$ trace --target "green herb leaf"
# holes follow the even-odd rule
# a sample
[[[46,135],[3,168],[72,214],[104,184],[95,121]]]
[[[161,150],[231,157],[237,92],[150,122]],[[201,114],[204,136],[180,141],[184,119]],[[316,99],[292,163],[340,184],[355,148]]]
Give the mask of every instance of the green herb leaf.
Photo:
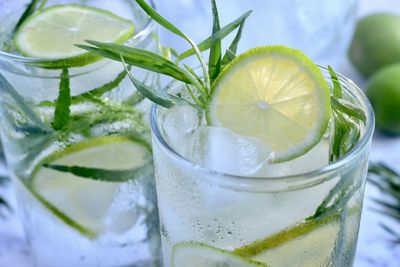
[[[124,170],[109,170],[97,168],[92,168],[76,166],[71,166],[51,164],[44,164],[43,166],[57,171],[69,173],[83,178],[87,178],[100,181],[113,182],[123,182],[134,179],[145,174],[149,173],[151,170],[151,164],[146,164],[140,167]]]
[[[145,97],[149,99],[153,102],[157,104],[166,108],[169,108],[175,105],[175,97],[163,91],[152,88],[143,83],[132,76],[127,69],[126,65],[124,63],[124,67],[125,67],[129,77],[131,81],[139,92]]]
[[[335,72],[331,66],[329,64],[328,66],[328,70],[330,74],[332,83],[333,83],[333,97],[340,99],[342,98],[342,91],[340,83],[338,78]]]
[[[347,115],[352,118],[360,121],[364,123],[366,122],[366,116],[363,110],[360,108],[354,105],[349,102],[342,99],[338,99],[334,97],[331,97],[331,104],[333,109]]]
[[[222,68],[223,68],[233,60],[236,56],[238,44],[241,38],[243,29],[246,21],[246,19],[244,19],[240,24],[238,31],[236,35],[226,52],[222,60]]]
[[[200,51],[204,51],[212,47],[215,43],[220,41],[223,39],[243,23],[251,13],[253,11],[249,11],[234,21],[225,26],[218,31],[214,34],[198,44],[198,49],[199,47]],[[192,49],[189,49],[178,56],[177,60],[182,60],[194,54],[196,52]]]
[[[333,129],[330,147],[330,162],[336,161],[348,153],[355,145],[361,136],[360,123],[366,124],[366,115],[362,109],[347,101],[342,99],[343,95],[340,82],[334,70],[329,65],[328,67],[332,81],[333,87],[331,99],[331,103],[333,124]]]
[[[14,27],[14,32],[16,32],[23,23],[38,9],[41,9],[46,4],[47,0],[32,0],[28,5],[27,7],[16,24],[15,29]]]
[[[375,199],[373,200],[383,208],[377,211],[386,215],[390,217],[396,221],[400,224],[400,173],[397,172],[384,163],[378,162],[379,163],[370,162],[368,172],[368,181],[379,189],[383,193],[386,195],[385,200]],[[394,242],[400,244],[400,232],[387,226],[382,224],[381,226],[389,233],[392,234]]]
[[[205,62],[199,49],[195,43],[186,35],[158,13],[148,4],[147,4],[145,0],[135,0],[149,16],[158,23],[165,28],[186,40],[192,47],[197,57],[201,64],[206,85],[207,85],[206,89],[210,91],[210,80]]]
[[[52,125],[55,130],[59,130],[63,128],[68,124],[70,113],[71,97],[69,77],[68,69],[63,69],[61,74],[60,81],[59,91],[59,95],[57,99],[56,104],[54,115],[54,120]]]
[[[119,86],[119,85],[127,75],[125,69],[120,73],[119,73],[115,79],[96,88],[90,90],[86,92],[79,95],[73,96],[71,97],[71,101],[73,104],[80,103],[85,100],[89,97],[99,97],[108,92]],[[38,106],[43,107],[52,107],[56,104],[52,101],[50,101],[46,100],[39,103]],[[130,67],[128,67],[129,71]]]
[[[221,40],[215,42],[213,46],[210,48],[209,59],[209,63],[208,68],[210,79],[211,85],[218,76],[220,72],[221,68]],[[220,25],[218,11],[217,7],[216,0],[211,0],[213,18],[213,22],[212,35],[213,35],[220,30]]]
[[[87,95],[96,96],[101,96],[119,86],[119,85],[127,75],[127,71],[123,70],[123,71],[119,73],[115,79],[107,83],[106,83],[99,87],[90,90],[78,96],[71,97],[73,102],[78,100],[83,97],[84,99]],[[130,69],[130,67],[129,66],[128,69],[128,73]]]
[[[224,56],[223,63],[223,67],[224,67],[231,62],[234,58],[235,60],[236,55],[237,54],[229,49],[227,49],[225,54]]]
[[[76,45],[76,46],[107,58],[122,62],[121,56],[127,64],[132,65],[155,72],[163,74],[186,83],[192,83],[190,75],[183,69],[178,66],[173,62],[155,53],[141,49],[114,44],[108,43],[104,43],[93,41],[86,41],[93,46],[81,45]]]

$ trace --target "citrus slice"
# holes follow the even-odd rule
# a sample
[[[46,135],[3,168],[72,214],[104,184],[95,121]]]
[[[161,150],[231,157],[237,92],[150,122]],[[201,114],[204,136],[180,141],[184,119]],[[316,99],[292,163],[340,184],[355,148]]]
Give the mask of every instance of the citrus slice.
[[[32,177],[31,184],[28,185],[30,190],[43,205],[54,215],[70,226],[89,237],[94,237],[110,226],[110,221],[106,219],[111,207],[120,187],[123,183],[117,179],[101,180],[79,176],[69,172],[52,169],[45,166],[77,166],[111,171],[116,170],[131,170],[149,164],[151,153],[148,145],[140,141],[118,136],[103,137],[95,138],[73,145],[46,158],[36,169]],[[121,225],[125,222],[111,222],[115,225]],[[137,178],[133,172],[131,179]],[[121,219],[126,219],[122,215]]]
[[[17,48],[23,55],[36,58],[51,60],[58,60],[66,66],[83,66],[98,59],[98,57],[88,53],[88,52],[73,45],[77,44],[82,44],[86,40],[94,40],[103,42],[118,43],[122,43],[127,40],[133,35],[134,29],[134,24],[130,21],[122,18],[108,11],[91,7],[76,5],[57,5],[45,9],[33,15],[22,24],[15,36],[15,44]]]
[[[203,243],[195,242],[182,242],[176,244],[173,248],[171,261],[172,261],[171,267],[217,267],[221,266],[232,267],[264,267],[268,266],[268,265],[245,258],[234,254],[228,251],[222,250],[208,245]]]
[[[292,159],[304,154],[319,142],[327,127],[330,115],[330,94],[328,85],[317,66],[300,51],[282,46],[267,46],[252,49],[236,58],[226,67],[214,84],[211,99],[207,112],[207,119],[212,125],[227,128],[238,134],[257,138],[274,151],[271,162],[280,162]]]
[[[356,208],[349,209],[346,215],[339,213],[335,213],[325,217],[317,219],[310,219],[303,223],[274,234],[264,239],[256,241],[250,244],[234,250],[235,254],[255,260],[269,263],[272,266],[328,266],[332,259],[331,256],[336,254],[342,257],[346,254],[349,255],[354,252],[354,246],[357,235],[357,231],[354,230],[359,228],[359,222],[360,210]]]

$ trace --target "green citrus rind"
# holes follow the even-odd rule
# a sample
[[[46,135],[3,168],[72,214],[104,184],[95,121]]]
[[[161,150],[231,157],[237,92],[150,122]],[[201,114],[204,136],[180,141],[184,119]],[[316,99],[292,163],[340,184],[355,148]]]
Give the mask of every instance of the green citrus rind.
[[[135,137],[119,136],[103,136],[101,137],[96,137],[67,147],[62,150],[53,153],[42,160],[37,164],[31,176],[32,177],[29,182],[24,182],[24,184],[30,193],[47,209],[56,217],[64,223],[78,232],[89,239],[95,239],[100,233],[80,223],[73,219],[62,211],[39,193],[37,189],[35,189],[34,182],[36,175],[40,169],[45,164],[50,163],[67,155],[73,153],[77,152],[97,146],[101,145],[118,143],[119,142],[131,142],[139,145],[146,148],[150,155],[151,151],[150,145],[143,141]]]
[[[116,21],[120,21],[124,23],[130,24],[129,31],[115,39],[113,43],[119,44],[123,43],[133,36],[135,28],[135,26],[131,21],[118,16],[115,14],[109,11],[93,7],[78,5],[56,5],[47,8],[35,13],[24,22],[14,36],[14,44],[18,52],[25,56],[35,59],[28,63],[30,65],[50,69],[55,69],[75,67],[81,67],[95,62],[103,58],[102,57],[83,50],[81,54],[69,57],[62,57],[54,59],[38,58],[28,51],[21,47],[19,41],[20,37],[26,28],[29,28],[29,24],[44,14],[55,11],[59,12],[64,8],[76,8],[89,11],[110,17]]]
[[[171,262],[171,267],[178,267],[195,266],[200,267],[219,266],[242,267],[268,267],[268,265],[264,263],[253,260],[236,254],[229,251],[213,247],[204,243],[198,242],[191,241],[187,242],[181,242],[174,245],[172,249]],[[215,264],[210,265],[213,260]],[[229,263],[225,262],[229,260]]]
[[[319,101],[319,115],[317,125],[313,130],[312,140],[307,140],[307,144],[303,144],[302,148],[286,155],[279,156],[279,154],[271,161],[277,163],[291,160],[303,155],[313,148],[321,139],[327,128],[329,121],[331,112],[330,103],[330,93],[328,84],[324,78],[318,66],[301,51],[284,46],[266,46],[253,48],[237,57],[225,67],[213,85],[211,92],[211,98],[206,109],[206,115],[208,123],[214,126],[220,126],[229,128],[219,122],[214,113],[214,111],[220,90],[220,86],[229,81],[236,71],[241,69],[246,63],[258,60],[263,57],[275,57],[289,60],[297,64],[302,71],[306,72],[315,85]],[[245,124],[242,128],[246,128]],[[248,135],[254,137],[250,134]]]

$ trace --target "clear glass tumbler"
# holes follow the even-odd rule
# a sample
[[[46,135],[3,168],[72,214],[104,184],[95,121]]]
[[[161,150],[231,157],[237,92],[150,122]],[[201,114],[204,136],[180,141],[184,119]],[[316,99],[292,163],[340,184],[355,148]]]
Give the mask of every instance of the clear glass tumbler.
[[[160,219],[163,251],[165,266],[181,267],[190,266],[197,261],[206,266],[218,263],[222,266],[262,266],[344,266],[352,266],[356,248],[371,138],[374,126],[374,117],[372,109],[366,97],[357,86],[343,76],[339,76],[346,99],[359,107],[365,112],[367,120],[361,131],[361,136],[355,147],[341,159],[333,163],[328,163],[329,141],[329,130],[319,144],[309,152],[296,160],[277,164],[270,164],[256,175],[246,176],[228,175],[203,166],[204,155],[212,157],[212,164],[222,164],[233,169],[240,165],[244,166],[253,155],[260,154],[260,147],[243,138],[234,141],[234,137],[214,128],[209,129],[208,135],[220,135],[207,147],[201,144],[205,135],[196,133],[196,129],[203,124],[195,110],[182,106],[171,109],[154,106],[151,115],[151,122],[156,182]],[[330,80],[328,70],[322,69],[325,79]],[[233,153],[235,144],[243,149],[236,149],[244,155]],[[171,90],[180,90],[180,84],[171,85]],[[197,139],[190,137],[197,134]]]
[[[150,143],[150,130],[146,119],[149,112],[149,104],[133,87],[121,63],[101,59],[83,66],[69,67],[67,72],[56,67],[49,67],[49,60],[22,56],[14,46],[13,30],[29,1],[0,1],[0,92],[0,131],[8,166],[11,170],[31,255],[35,266],[65,267],[94,266],[159,266],[160,246],[159,227]],[[153,36],[154,24],[135,2],[127,0],[105,1],[64,1],[48,0],[44,8],[57,5],[80,5],[106,10],[135,23],[135,32],[125,45],[156,51],[157,43]],[[158,76],[136,68],[130,68],[132,75],[151,86],[158,86]],[[61,92],[67,83],[69,87],[71,103],[67,111],[58,108]],[[62,127],[55,127],[56,112],[64,112]]]

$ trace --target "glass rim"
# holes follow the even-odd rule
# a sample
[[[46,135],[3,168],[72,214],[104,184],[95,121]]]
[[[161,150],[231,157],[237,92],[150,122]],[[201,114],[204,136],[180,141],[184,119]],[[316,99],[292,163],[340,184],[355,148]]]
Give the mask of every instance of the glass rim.
[[[5,60],[12,61],[24,64],[33,64],[50,62],[57,61],[65,59],[65,58],[44,59],[29,57],[21,55],[10,53],[0,50],[0,60]],[[128,41],[132,39],[144,39],[151,34],[152,26],[153,28],[155,24],[154,20],[150,19],[149,19],[142,30],[133,35]],[[148,0],[148,1],[153,9],[155,6],[154,0]]]
[[[194,168],[198,171],[227,178],[236,182],[245,181],[260,181],[277,182],[285,180],[298,181],[312,180],[313,178],[334,172],[353,160],[362,151],[364,147],[368,146],[374,131],[375,121],[373,109],[371,104],[364,93],[353,81],[338,72],[337,75],[338,79],[348,87],[354,89],[351,92],[357,100],[358,100],[365,110],[367,119],[366,122],[365,131],[361,138],[353,148],[343,157],[332,163],[311,171],[302,172],[298,174],[277,176],[251,176],[237,175],[216,171],[201,165],[186,158],[173,149],[164,138],[161,132],[158,121],[157,116],[159,105],[153,103],[150,113],[150,124],[151,130],[157,142],[173,156],[178,160],[190,167]],[[328,72],[326,67],[318,65],[321,70]]]

